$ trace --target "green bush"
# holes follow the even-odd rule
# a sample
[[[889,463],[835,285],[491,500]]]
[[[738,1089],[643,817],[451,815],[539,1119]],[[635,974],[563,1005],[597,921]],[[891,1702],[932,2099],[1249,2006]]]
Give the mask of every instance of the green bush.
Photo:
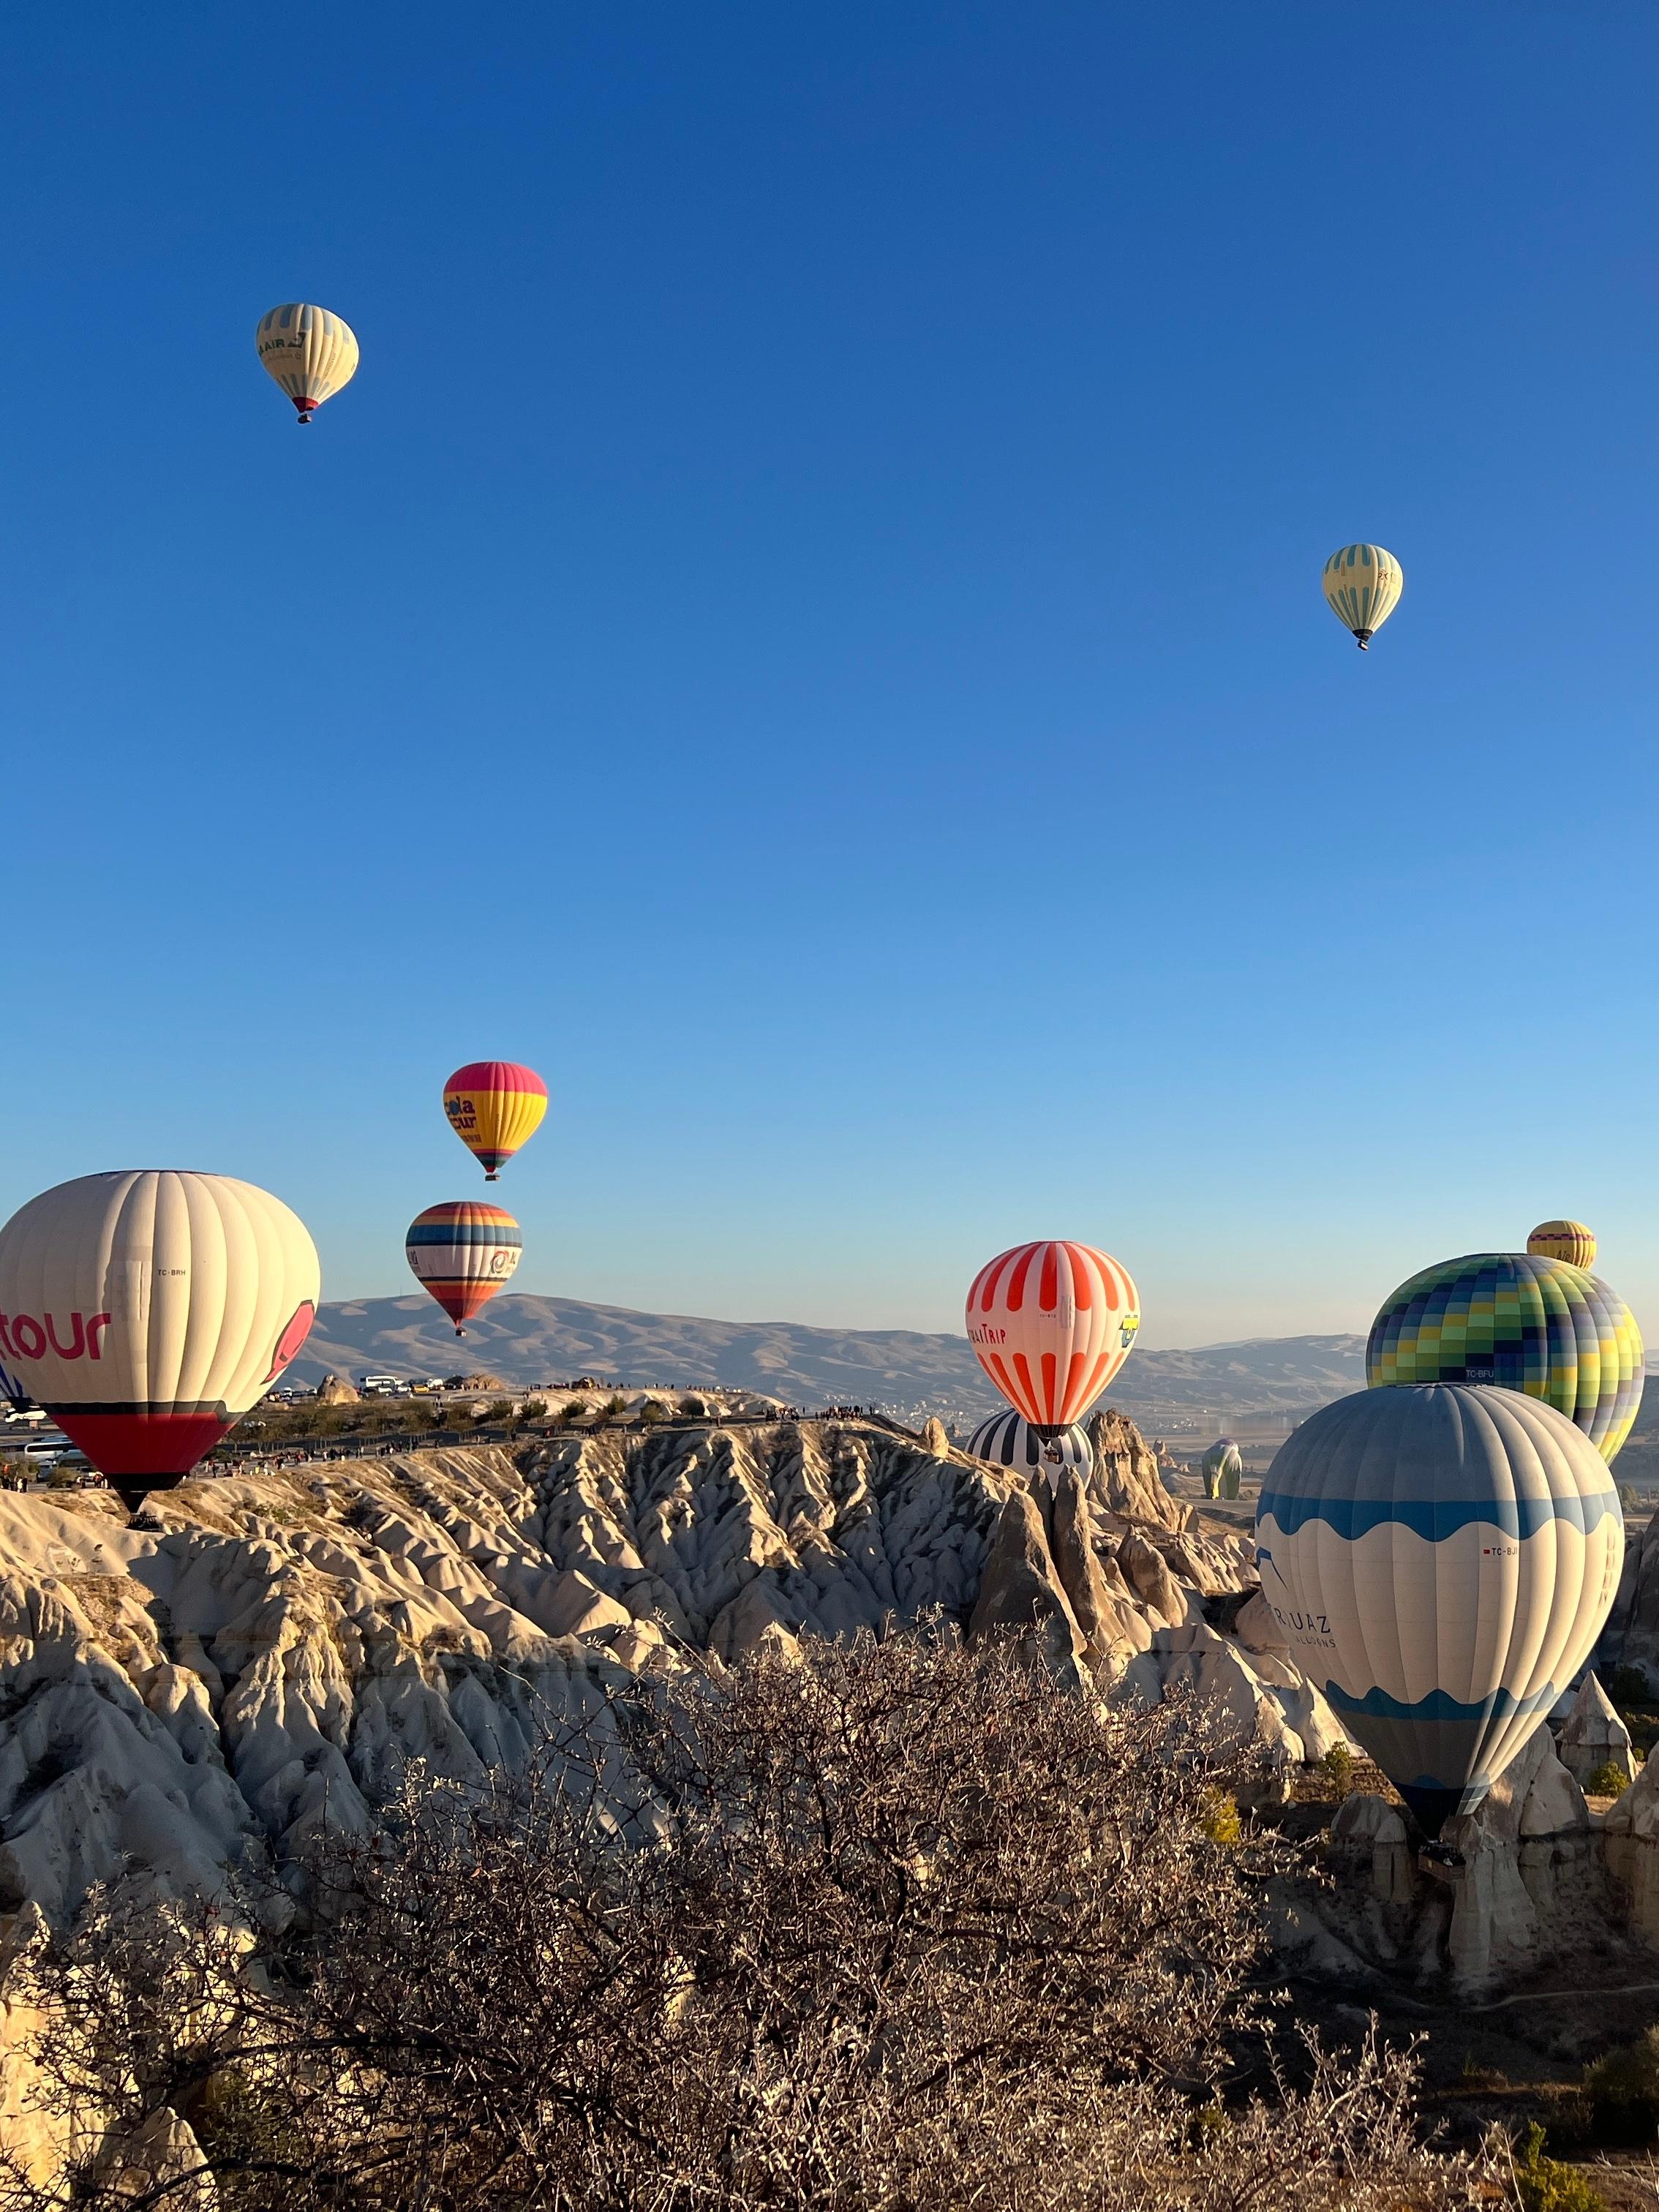
[[[1534,2122],[1514,2160],[1517,2191],[1523,2212],[1609,2212],[1606,2199],[1572,2166],[1544,2154],[1545,2130],[1540,2123]]]
[[[503,1398],[490,1401],[473,1416],[475,1422],[480,1425],[503,1426],[511,1423],[514,1417],[514,1406],[511,1400]]]
[[[1610,2052],[1586,2069],[1583,2086],[1593,2109],[1595,2133],[1603,2138],[1627,2142],[1650,2142],[1659,2131],[1659,2029],[1650,2028],[1637,2043]]]
[[[1345,1741],[1333,1746],[1323,1756],[1320,1764],[1341,1796],[1345,1797],[1352,1790],[1355,1761],[1352,1749]]]
[[[1586,1795],[1593,1796],[1619,1796],[1626,1787],[1630,1778],[1623,1766],[1610,1759],[1593,1772],[1584,1785]]]

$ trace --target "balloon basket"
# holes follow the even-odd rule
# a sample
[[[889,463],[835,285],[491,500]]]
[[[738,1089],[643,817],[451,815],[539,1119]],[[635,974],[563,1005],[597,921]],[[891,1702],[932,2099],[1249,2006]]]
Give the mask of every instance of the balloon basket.
[[[1453,1846],[1436,1840],[1425,1842],[1418,1852],[1419,1865],[1431,1873],[1443,1870],[1457,1871],[1463,1869],[1467,1864],[1465,1855]]]

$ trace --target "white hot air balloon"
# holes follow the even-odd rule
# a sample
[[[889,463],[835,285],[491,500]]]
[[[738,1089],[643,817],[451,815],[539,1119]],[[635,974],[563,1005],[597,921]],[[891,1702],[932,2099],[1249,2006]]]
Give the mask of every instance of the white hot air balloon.
[[[1403,570],[1395,557],[1385,549],[1368,543],[1357,543],[1338,550],[1326,562],[1322,580],[1327,605],[1354,636],[1360,650],[1367,650],[1371,639],[1396,608],[1403,589]]]
[[[260,1188],[225,1176],[179,1170],[128,1170],[88,1176],[57,1187],[27,1202],[0,1231],[0,1359],[128,1502],[178,1483],[262,1395],[298,1351],[313,1321],[320,1291],[318,1255],[305,1226],[286,1206]]]
[[[1473,1810],[1589,1657],[1617,1591],[1624,1552],[1623,1516],[1606,1461],[1584,1432],[1555,1407],[1513,1389],[1482,1385],[1425,1383],[1378,1386],[1340,1401],[1311,1417],[1281,1446],[1264,1481],[1255,1522],[1264,1598],[1287,1633],[1297,1663],[1325,1693],[1344,1726],[1395,1782],[1431,1838],[1448,1817]]]
[[[965,1449],[970,1455],[1030,1475],[1040,1472],[1047,1474],[1051,1487],[1057,1487],[1060,1470],[1066,1466],[1075,1468],[1085,1477],[1093,1470],[1094,1453],[1086,1431],[1078,1424],[1067,1426],[1049,1440],[1040,1437],[1036,1428],[1012,1409],[987,1418],[974,1431]]]
[[[295,403],[301,426],[308,424],[318,406],[344,387],[356,372],[360,357],[357,338],[341,317],[316,305],[294,302],[274,307],[259,320],[255,338],[261,362],[267,372]]]

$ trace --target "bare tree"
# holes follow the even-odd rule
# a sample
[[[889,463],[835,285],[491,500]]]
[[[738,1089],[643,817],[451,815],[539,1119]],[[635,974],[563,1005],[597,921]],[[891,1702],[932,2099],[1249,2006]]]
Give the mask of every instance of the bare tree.
[[[33,1968],[54,2025],[40,2048],[46,2100],[136,2133],[165,2110],[188,2120],[225,2212],[479,2212],[486,2205],[595,2212],[903,2212],[1364,2211],[1474,2202],[1472,2170],[1424,2153],[1413,2135],[1411,2061],[1374,2045],[1340,2057],[1282,2032],[1265,1997],[1260,1888],[1275,1851],[1215,1819],[1227,1780],[1188,1711],[1103,1711],[1060,1691],[1016,1650],[908,1638],[816,1647],[614,1700],[597,1729],[550,1737],[528,1771],[483,1796],[412,1778],[372,1841],[311,1870],[313,1912],[302,1930],[258,1936],[210,1911],[129,1917],[107,1906]],[[3,2212],[183,2202],[186,2168],[123,2197],[88,2151],[57,2189],[0,2185]]]

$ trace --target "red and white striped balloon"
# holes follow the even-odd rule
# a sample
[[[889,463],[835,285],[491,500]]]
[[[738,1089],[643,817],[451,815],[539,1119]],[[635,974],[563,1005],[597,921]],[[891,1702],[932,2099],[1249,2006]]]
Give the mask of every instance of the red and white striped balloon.
[[[1076,1421],[1116,1374],[1133,1345],[1140,1318],[1136,1285],[1121,1265],[1102,1251],[1073,1241],[1032,1242],[1002,1253],[979,1272],[968,1295],[966,1330],[983,1369],[1005,1398],[1033,1426],[1054,1430]]]

